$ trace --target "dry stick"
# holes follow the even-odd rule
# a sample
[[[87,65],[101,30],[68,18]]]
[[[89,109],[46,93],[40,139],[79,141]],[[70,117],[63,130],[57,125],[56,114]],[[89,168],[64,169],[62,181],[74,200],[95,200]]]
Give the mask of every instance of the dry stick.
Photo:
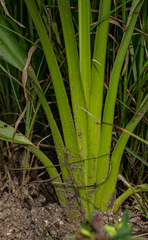
[[[79,188],[92,187],[97,188],[95,187],[101,184],[106,181],[109,177],[111,172],[112,166],[111,167],[111,162],[108,163],[110,163],[110,167],[109,172],[107,178],[106,178],[100,182],[99,183],[95,183],[91,185],[82,186],[78,185],[77,184],[77,188]],[[53,180],[52,184],[55,185],[71,186],[73,186],[73,184],[66,183],[54,182]],[[68,163],[67,165],[69,165]]]
[[[128,182],[123,175],[119,173],[118,176],[118,180],[121,180],[129,189],[131,186],[132,184],[133,187],[137,189],[140,188],[147,190],[148,190],[148,188],[141,186],[136,186],[135,184],[131,183],[131,185],[128,183]],[[140,198],[141,198],[137,193],[136,195]]]
[[[9,193],[12,188],[12,192],[15,193],[15,188],[13,184],[13,182],[11,178],[10,174],[6,166],[4,165],[5,170],[7,177],[8,175],[9,187]]]
[[[62,173],[61,171],[58,175],[52,178],[45,180],[33,181],[34,182],[40,182],[38,183],[44,182],[48,182],[53,180],[59,177]],[[40,177],[39,175],[38,177]]]
[[[82,109],[83,110],[88,114],[95,119],[96,119],[98,124],[99,124],[103,123],[100,121],[94,116],[84,108],[74,103],[75,106]]]

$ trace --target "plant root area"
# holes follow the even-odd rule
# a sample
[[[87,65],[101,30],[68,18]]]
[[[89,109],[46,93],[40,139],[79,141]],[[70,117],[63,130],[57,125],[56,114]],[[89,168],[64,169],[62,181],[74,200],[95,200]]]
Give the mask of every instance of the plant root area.
[[[78,228],[81,224],[76,222],[72,224],[61,207],[57,200],[53,189],[51,185],[47,187],[45,183],[46,189],[44,189],[43,184],[38,182],[32,181],[24,185],[22,190],[22,185],[18,179],[15,175],[10,176],[10,173],[9,176],[3,183],[0,183],[0,240],[10,239],[12,240],[16,239],[27,240],[47,240],[51,239],[58,240],[66,240],[68,235],[72,235],[77,232]],[[119,212],[115,215],[110,211],[104,213],[100,212],[101,219],[102,223],[102,233],[104,237],[107,237],[107,234],[103,228],[106,224],[113,225],[115,219],[116,220],[121,221],[122,215],[125,208],[129,208],[129,222],[132,226],[132,233],[134,237],[139,235],[143,236],[148,237],[148,221],[145,217],[142,211],[137,210],[134,206],[139,204],[132,198],[126,201],[120,208]]]

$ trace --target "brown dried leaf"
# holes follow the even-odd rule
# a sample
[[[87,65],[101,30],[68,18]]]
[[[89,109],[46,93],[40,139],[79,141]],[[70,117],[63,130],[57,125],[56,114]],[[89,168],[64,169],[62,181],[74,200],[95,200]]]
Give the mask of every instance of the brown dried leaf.
[[[4,0],[0,0],[0,2],[7,16],[13,20],[15,22],[21,27],[25,28],[25,26],[20,23],[16,20],[12,18],[8,11],[6,7],[5,2]]]
[[[27,103],[28,99],[26,90],[27,74],[27,69],[29,68],[31,59],[33,53],[36,49],[37,48],[36,46],[32,46],[28,53],[28,55],[25,66],[23,70],[22,77],[22,82],[24,89],[24,93],[26,101]],[[17,120],[17,121],[15,125],[15,131],[16,131],[19,124],[24,116],[27,109],[27,105],[26,105],[24,110]],[[40,39],[39,39],[34,43],[37,44],[40,42]],[[30,70],[31,72],[31,69]]]

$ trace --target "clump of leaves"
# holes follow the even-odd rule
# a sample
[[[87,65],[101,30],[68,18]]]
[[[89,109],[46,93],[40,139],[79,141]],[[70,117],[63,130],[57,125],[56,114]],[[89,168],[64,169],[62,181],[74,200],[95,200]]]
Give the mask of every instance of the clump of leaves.
[[[90,214],[88,219],[83,221],[83,227],[79,228],[79,236],[69,236],[69,240],[86,240],[90,239],[91,240],[95,240],[102,239],[101,230],[101,219],[99,213],[95,213],[97,214]],[[109,239],[113,240],[118,239],[133,239],[132,234],[131,225],[128,224],[129,217],[128,213],[128,209],[127,208],[124,212],[121,223],[116,220],[113,226],[107,225],[105,227],[106,231],[109,233],[110,237]],[[147,240],[144,238],[137,238],[136,236],[136,240]]]
[[[112,239],[124,239],[128,238],[128,239],[132,236],[131,231],[131,227],[128,223],[129,217],[128,213],[128,209],[127,208],[124,212],[122,219],[122,222],[118,222],[116,219],[114,226],[105,225],[106,232],[107,230]]]
[[[91,240],[100,239],[101,237],[101,219],[99,213],[93,214],[91,213],[88,218],[83,221],[83,227],[80,227],[79,230],[79,235],[78,237],[74,236],[69,236],[69,240],[75,240],[84,239],[82,240],[89,239],[93,239]]]

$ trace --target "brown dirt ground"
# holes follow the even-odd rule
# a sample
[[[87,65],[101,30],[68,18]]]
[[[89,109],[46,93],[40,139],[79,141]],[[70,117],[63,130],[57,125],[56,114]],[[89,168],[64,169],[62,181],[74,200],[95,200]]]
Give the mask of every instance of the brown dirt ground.
[[[40,183],[31,182],[24,187],[22,197],[21,195],[21,187],[16,177],[10,178],[9,175],[9,179],[4,182],[0,184],[0,239],[3,240],[7,239],[38,240],[45,240],[50,239],[47,233],[48,232],[51,238],[55,240],[66,240],[68,235],[72,235],[76,230],[78,226],[75,226],[70,223],[65,214],[64,211],[57,202],[54,202],[48,199],[46,194],[41,189]],[[141,211],[137,210],[133,207],[136,201],[133,201],[131,206],[129,207],[129,201],[127,201],[125,206],[125,202],[123,207],[130,208],[129,213],[129,221],[132,225],[132,231],[133,235],[139,235],[143,234],[148,238],[148,222]],[[117,215],[114,216],[111,212],[100,213],[102,222],[102,226],[109,224],[113,225],[114,219],[121,220],[122,213],[124,208],[121,207]],[[47,189],[52,196],[51,189],[49,190]],[[21,197],[23,202],[20,202]]]

